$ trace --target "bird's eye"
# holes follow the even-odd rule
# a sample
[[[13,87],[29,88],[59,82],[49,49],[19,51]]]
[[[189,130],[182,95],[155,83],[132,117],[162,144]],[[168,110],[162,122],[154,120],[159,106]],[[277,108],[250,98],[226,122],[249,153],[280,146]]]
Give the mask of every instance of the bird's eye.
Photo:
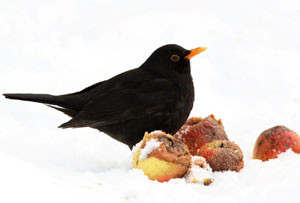
[[[170,57],[172,58],[170,58],[172,62],[178,62],[180,58],[178,55],[175,54]]]

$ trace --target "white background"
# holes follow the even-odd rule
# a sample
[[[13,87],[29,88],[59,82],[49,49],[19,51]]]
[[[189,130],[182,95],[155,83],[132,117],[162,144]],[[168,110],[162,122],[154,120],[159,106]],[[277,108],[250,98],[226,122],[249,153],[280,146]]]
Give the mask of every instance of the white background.
[[[284,125],[300,133],[300,34],[300,1],[261,1],[257,0],[245,1],[195,1],[156,0],[148,1],[133,0],[127,1],[117,0],[105,1],[87,0],[83,1],[33,0],[28,1],[0,0],[0,93],[39,93],[62,94],[77,91],[96,82],[107,79],[119,73],[139,66],[156,48],[169,43],[176,43],[188,49],[206,45],[209,49],[193,58],[191,63],[196,95],[192,116],[204,117],[212,113],[218,118],[222,119],[229,138],[241,146],[245,157],[245,168],[239,173],[232,172],[214,173],[215,183],[209,187],[187,184],[182,180],[174,180],[163,184],[148,180],[140,171],[131,169],[131,152],[126,146],[93,129],[60,130],[56,127],[70,118],[41,104],[0,99],[0,194],[0,202],[171,202],[195,201],[224,202],[299,202],[300,156],[290,152],[284,154],[278,159],[263,163],[251,159],[254,143],[261,131],[279,124]]]

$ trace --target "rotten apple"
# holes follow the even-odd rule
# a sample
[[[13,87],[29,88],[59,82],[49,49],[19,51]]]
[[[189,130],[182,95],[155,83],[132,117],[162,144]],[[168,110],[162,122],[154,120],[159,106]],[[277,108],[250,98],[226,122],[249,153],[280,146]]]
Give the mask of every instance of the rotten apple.
[[[215,171],[227,171],[229,170],[238,172],[239,171],[243,168],[244,164],[243,157],[243,153],[239,146],[236,144],[232,142],[225,140],[216,140],[209,143],[208,143],[201,147],[198,154],[206,159],[206,160],[214,172]]]
[[[143,170],[145,175],[152,180],[156,180],[160,182],[168,181],[173,178],[181,178],[185,174],[189,167],[191,159],[191,156],[186,145],[181,141],[161,131],[155,131],[151,133],[145,133],[143,140],[135,147],[133,157],[133,167]]]
[[[293,149],[292,150],[297,153],[300,153],[300,138],[298,134],[286,127],[281,125],[279,125],[266,130],[262,132],[256,141],[253,152],[253,158],[255,159],[259,159],[263,161],[268,161],[266,160],[277,158],[277,155],[289,149]]]
[[[221,120],[216,120],[213,114],[203,119],[199,117],[193,117],[187,120],[186,122],[181,128],[174,136],[176,138],[183,141],[188,147],[191,154],[194,155],[199,155],[199,151],[201,147],[207,143],[208,143],[215,140],[228,140],[228,138]]]

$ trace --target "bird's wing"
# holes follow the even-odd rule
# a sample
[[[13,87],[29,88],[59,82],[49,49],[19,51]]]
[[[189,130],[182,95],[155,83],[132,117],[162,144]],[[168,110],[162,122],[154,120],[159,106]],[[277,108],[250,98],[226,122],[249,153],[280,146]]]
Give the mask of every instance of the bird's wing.
[[[105,94],[100,95],[94,98],[88,103],[84,107],[75,117],[68,122],[59,126],[63,128],[73,127],[99,127],[123,122],[129,120],[141,118],[145,116],[171,107],[172,103],[176,100],[177,95],[176,86],[166,79],[153,79],[134,86],[123,88],[117,88],[112,90]]]

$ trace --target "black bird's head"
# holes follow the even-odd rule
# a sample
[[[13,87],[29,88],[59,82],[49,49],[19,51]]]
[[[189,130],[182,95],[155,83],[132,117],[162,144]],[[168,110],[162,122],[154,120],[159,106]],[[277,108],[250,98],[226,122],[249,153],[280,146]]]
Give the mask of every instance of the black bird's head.
[[[142,68],[157,74],[168,74],[185,73],[190,74],[190,59],[194,56],[206,50],[208,48],[204,47],[201,47],[190,50],[187,50],[175,44],[170,44],[161,47],[154,51],[151,55],[141,67]]]

